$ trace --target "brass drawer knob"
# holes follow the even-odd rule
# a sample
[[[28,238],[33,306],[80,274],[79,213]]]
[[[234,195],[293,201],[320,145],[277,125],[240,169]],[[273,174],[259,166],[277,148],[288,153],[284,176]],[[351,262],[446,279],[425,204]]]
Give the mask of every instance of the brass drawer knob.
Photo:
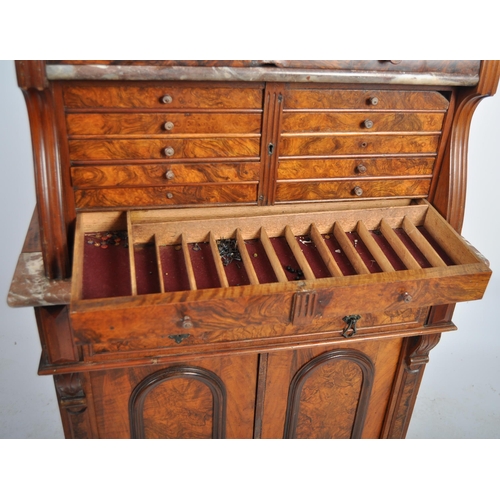
[[[172,103],[173,100],[171,96],[169,95],[165,95],[160,98],[161,102],[165,104],[169,104]]]
[[[164,124],[164,129],[168,131],[172,130],[174,128],[174,124],[172,122],[168,121]]]
[[[174,155],[174,149],[171,147],[166,147],[164,150],[164,154],[168,157],[170,157]]]
[[[357,186],[355,187],[354,187],[353,191],[356,196],[361,196],[363,193],[363,189],[361,187]]]
[[[173,198],[173,194],[170,192],[169,191],[166,195],[166,196],[168,199],[172,199]]]
[[[175,178],[175,175],[173,171],[172,170],[168,170],[165,174],[165,178],[169,180],[171,180]]]
[[[364,127],[368,129],[372,128],[374,124],[372,120],[366,119],[363,123]]]
[[[193,327],[193,324],[190,317],[188,316],[184,316],[182,320],[182,328],[188,329]]]
[[[412,297],[408,292],[404,292],[401,296],[403,301],[406,303],[410,303],[412,301]]]
[[[366,172],[367,171],[367,167],[365,165],[361,164],[356,166],[355,170],[357,173],[361,173],[361,174]]]
[[[376,97],[372,97],[369,99],[369,103],[374,106],[375,106],[379,103],[379,99]]]

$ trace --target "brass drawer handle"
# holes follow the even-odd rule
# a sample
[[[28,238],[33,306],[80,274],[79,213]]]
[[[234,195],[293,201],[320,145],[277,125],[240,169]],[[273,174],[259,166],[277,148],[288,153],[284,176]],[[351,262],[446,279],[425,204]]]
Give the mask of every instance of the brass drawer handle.
[[[161,97],[160,101],[165,104],[169,104],[172,103],[173,99],[170,95],[165,95]]]
[[[165,174],[165,178],[169,180],[171,180],[175,178],[175,175],[173,171],[172,170],[168,170]]]
[[[164,125],[164,129],[168,131],[172,130],[174,127],[174,126],[173,122],[169,121],[167,121]]]
[[[361,315],[349,315],[342,318],[346,325],[343,330],[341,335],[345,338],[349,338],[356,334],[357,332],[357,322],[361,319]],[[348,331],[351,330],[351,332]]]
[[[363,126],[368,129],[372,128],[374,124],[372,120],[367,119],[363,121]]]
[[[357,187],[354,187],[353,191],[356,196],[361,196],[363,193],[363,189],[359,186],[355,186]]]
[[[358,173],[366,173],[367,169],[367,167],[365,165],[361,164],[357,166],[356,165],[355,171]]]
[[[173,148],[171,147],[166,147],[164,150],[164,154],[168,157],[169,157],[173,156],[175,152]]]

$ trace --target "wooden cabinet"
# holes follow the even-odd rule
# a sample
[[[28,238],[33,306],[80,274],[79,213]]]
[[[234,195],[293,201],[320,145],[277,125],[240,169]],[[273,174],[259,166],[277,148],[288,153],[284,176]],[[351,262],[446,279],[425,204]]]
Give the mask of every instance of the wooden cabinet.
[[[35,160],[38,205],[11,289],[10,305],[35,307],[43,350],[39,373],[54,375],[66,437],[98,438],[404,438],[428,354],[443,332],[455,329],[451,319],[454,303],[482,298],[491,273],[487,260],[460,236],[465,190],[467,135],[472,112],[480,99],[495,92],[500,68],[497,61],[275,61],[272,65],[259,61],[149,61],[115,64],[109,61],[22,61],[17,64],[19,84],[24,91],[30,115]]]

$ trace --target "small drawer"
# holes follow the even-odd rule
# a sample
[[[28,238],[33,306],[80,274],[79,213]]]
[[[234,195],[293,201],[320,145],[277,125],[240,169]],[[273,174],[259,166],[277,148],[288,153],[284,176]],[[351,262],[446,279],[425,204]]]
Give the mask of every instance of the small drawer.
[[[430,91],[407,91],[361,90],[297,89],[290,89],[285,91],[284,102],[284,109],[313,109],[364,110],[439,110],[444,111],[448,109],[449,103],[447,99],[438,92]]]
[[[382,113],[374,112],[354,113],[303,112],[284,112],[282,120],[282,129],[284,133],[313,132],[426,132],[436,132],[440,131],[443,123],[444,113]]]
[[[94,108],[153,108],[160,109],[166,112],[173,109],[262,109],[263,103],[263,90],[262,86],[238,88],[225,87],[170,85],[161,84],[155,85],[148,82],[148,86],[134,85],[101,85],[97,86],[85,85],[66,85],[63,89],[63,96],[65,107],[71,109]]]
[[[163,187],[138,187],[90,189],[79,189],[75,191],[75,204],[78,209],[86,209],[128,207],[156,207],[172,205],[219,204],[238,203],[253,204],[257,203],[257,183],[238,184],[230,183],[226,184],[184,185],[174,185]]]
[[[288,182],[284,181],[278,182],[276,190],[276,202],[287,202],[307,200],[358,199],[389,197],[423,197],[428,195],[430,184],[430,179],[401,179],[395,178],[392,180],[375,180],[361,179],[358,181],[354,180],[319,182]]]
[[[88,140],[78,139],[69,141],[70,160],[75,161],[132,160],[147,159],[167,159],[171,160],[184,159],[231,158],[237,157],[258,159],[260,152],[260,138],[189,138],[185,139],[171,138],[163,139],[123,139],[101,140]]]
[[[66,118],[69,136],[104,135],[140,135],[206,134],[260,134],[262,117],[261,112],[253,112],[249,113],[84,113],[69,113]]]
[[[429,157],[403,158],[366,158],[360,157],[349,159],[307,159],[293,160],[281,159],[278,163],[278,179],[283,180],[310,179],[318,179],[352,177],[407,176],[431,176],[435,160]]]
[[[215,164],[203,163],[184,164],[180,163],[145,165],[120,165],[71,167],[72,186],[77,189],[103,187],[114,187],[163,186],[175,184],[196,183],[216,183],[246,181],[259,181],[260,163],[256,162],[242,162],[240,163],[219,163]]]
[[[307,156],[322,156],[372,154],[406,154],[423,153],[436,154],[439,143],[440,135],[372,135],[365,134],[361,135],[330,135],[326,136],[318,135],[296,136],[288,136],[282,137],[279,146],[279,157],[293,156],[300,157]]]

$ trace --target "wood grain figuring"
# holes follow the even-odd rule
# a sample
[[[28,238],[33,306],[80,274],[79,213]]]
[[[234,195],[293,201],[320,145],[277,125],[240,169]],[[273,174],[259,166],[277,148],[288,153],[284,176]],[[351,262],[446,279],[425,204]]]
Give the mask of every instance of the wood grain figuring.
[[[316,136],[282,136],[280,143],[280,157],[295,156],[318,156],[374,154],[397,154],[436,153],[439,142],[439,136],[431,135],[412,136],[394,135],[377,135],[362,134],[353,136],[348,135]]]
[[[95,208],[128,207],[132,206],[141,207],[149,207],[175,205],[209,204],[228,203],[256,203],[256,192],[257,186],[253,184],[229,184],[225,185],[216,184],[212,185],[188,185],[148,188],[132,188],[98,189],[79,190],[75,191],[76,206],[81,209]]]
[[[440,131],[442,126],[444,113],[381,113],[374,110],[368,110],[361,113],[355,113],[339,112],[335,113],[317,112],[283,112],[282,133],[339,132],[399,132]],[[364,120],[371,120],[373,124],[368,131]]]
[[[178,139],[166,137],[165,139],[137,140],[120,139],[112,140],[69,140],[70,160],[77,161],[122,160],[145,159],[168,159],[172,160],[180,158],[224,158],[239,157],[258,158],[260,149],[260,140],[256,138],[222,138]],[[167,156],[164,150],[169,147],[174,149],[172,156]]]
[[[198,113],[194,112],[176,113],[157,113],[69,113],[66,117],[68,132],[69,136],[90,136],[109,135],[113,136],[130,135],[141,137],[149,135],[162,136],[167,136],[183,134],[195,135],[226,134],[247,134],[260,135],[262,118],[262,113]],[[165,129],[165,124],[170,122],[172,128],[169,130]]]
[[[160,164],[151,165],[97,166],[71,167],[72,184],[74,188],[135,186],[166,186],[174,184],[195,183],[251,181],[259,181],[260,163],[230,163]]]
[[[293,89],[285,92],[285,109],[328,109],[357,110],[361,109],[388,110],[445,110],[449,107],[446,98],[437,92],[421,91],[389,91],[376,89],[370,90],[334,90],[326,89],[308,90],[304,89],[298,90]],[[370,99],[374,97],[378,98],[378,103],[374,105],[370,103]]]
[[[278,164],[278,179],[318,179],[351,177],[362,178],[367,177],[390,176],[431,176],[435,160],[433,157],[408,157],[394,158],[386,157],[380,158],[360,157],[356,158],[340,159],[307,159],[293,160],[281,158]],[[360,166],[366,167],[364,171],[359,170]]]
[[[297,372],[290,385],[290,389],[284,434],[284,438],[302,438],[325,439],[360,438],[362,433],[374,377],[374,367],[370,359],[360,352],[346,349],[331,351],[311,360]]]
[[[147,86],[125,85],[104,86],[81,86],[71,85],[65,86],[63,91],[65,106],[70,109],[93,108],[155,108],[164,112],[169,112],[176,109],[262,109],[263,91],[259,88],[239,88],[223,87],[219,88],[207,87],[191,87],[151,84]],[[170,95],[172,99],[171,103],[163,103],[161,100],[164,95]]]
[[[430,180],[420,179],[412,180],[395,178],[390,180],[376,180],[368,179],[337,181],[319,182],[277,182],[276,198],[277,202],[291,201],[314,200],[369,198],[386,197],[423,197],[427,195],[430,184]],[[357,195],[355,191],[355,187],[362,187],[362,195]]]

